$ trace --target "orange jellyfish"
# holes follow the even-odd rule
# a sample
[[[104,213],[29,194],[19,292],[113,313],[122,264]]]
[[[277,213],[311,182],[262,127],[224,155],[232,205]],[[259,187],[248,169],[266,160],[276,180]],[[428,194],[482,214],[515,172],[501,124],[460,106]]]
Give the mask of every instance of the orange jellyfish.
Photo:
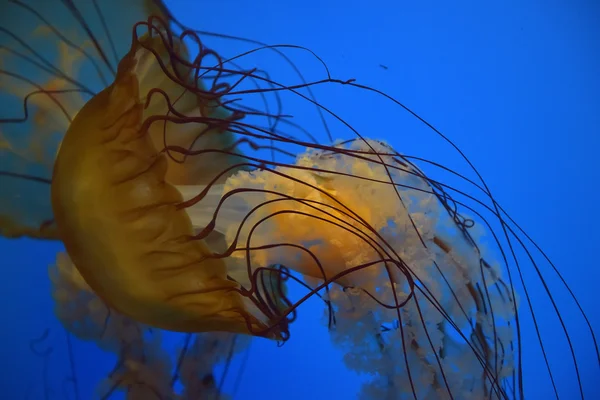
[[[302,141],[244,121],[245,112],[230,99],[252,93],[286,90],[302,96],[297,87],[286,87],[249,71],[240,71],[203,47],[199,37],[189,30],[176,37],[159,17],[137,25],[132,48],[122,60],[114,83],[87,103],[72,122],[59,150],[52,180],[52,199],[58,230],[73,261],[87,282],[106,302],[130,317],[154,326],[183,331],[219,330],[280,338],[297,308],[308,298],[318,294],[324,299],[333,340],[346,351],[346,364],[361,372],[376,372],[379,376],[362,389],[366,398],[470,399],[522,397],[518,301],[505,253],[492,230],[492,241],[500,249],[497,255],[480,245],[487,222],[472,209],[476,219],[464,217],[458,209],[469,207],[451,198],[444,185],[425,176],[416,165],[384,143],[361,137],[327,146]],[[295,162],[279,162],[236,151],[236,145],[244,139],[252,143],[266,139],[295,150]],[[237,133],[242,138],[227,148],[197,147],[195,142],[214,129]],[[189,180],[180,182],[172,164],[190,168],[214,154],[231,157],[215,169],[197,167]],[[144,84],[143,72],[158,65],[175,89],[171,91]],[[306,296],[293,303],[285,298],[282,281],[294,278],[307,288]],[[182,56],[178,44],[186,38],[199,46],[192,63]],[[268,83],[272,88],[248,89],[241,87],[249,77]],[[212,116],[205,111],[217,106],[230,110],[229,116]],[[350,81],[340,81],[328,77],[322,81],[368,89]],[[201,86],[199,78],[211,74],[213,85]],[[232,75],[239,77],[232,84],[225,79]],[[486,207],[494,214],[495,203]],[[485,222],[475,228],[475,219]],[[184,106],[190,98],[194,107]],[[281,277],[274,286],[272,277]]]
[[[72,281],[130,320],[160,328],[188,332],[221,331],[287,339],[288,324],[305,301],[312,296],[322,297],[333,342],[344,350],[347,367],[374,375],[360,394],[365,399],[502,399],[523,397],[519,312],[522,308],[510,265],[513,261],[500,236],[478,210],[451,196],[452,188],[425,175],[411,157],[402,155],[383,142],[366,138],[342,120],[354,138],[326,145],[300,140],[273,129],[248,122],[244,117],[251,114],[280,119],[284,117],[238,106],[238,99],[250,94],[286,91],[310,101],[334,118],[338,117],[299,90],[313,84],[337,84],[377,92],[354,82],[334,79],[328,75],[322,81],[286,87],[252,70],[241,70],[203,45],[198,34],[170,20],[182,33],[175,34],[165,15],[156,15],[134,25],[130,51],[121,59],[114,81],[88,101],[72,120],[58,150],[51,179],[52,207],[57,234],[64,242],[68,255],[57,266],[72,272]],[[474,184],[484,199],[471,198],[499,221],[505,235],[529,250],[518,228],[508,223],[484,184]],[[248,142],[256,150],[268,143],[294,160],[276,161],[256,152],[244,154],[237,147]],[[305,288],[305,295],[294,302],[286,297],[285,283],[291,280]],[[577,381],[581,387],[576,354],[570,350]],[[252,79],[267,86],[251,89],[244,85]],[[139,375],[129,373],[126,380],[130,385]],[[560,327],[570,344],[568,325]],[[130,371],[139,371],[137,360],[132,360]],[[561,310],[547,291],[558,316]],[[494,250],[483,246],[485,234]]]
[[[58,231],[72,260],[94,291],[108,303],[123,313],[152,326],[183,332],[224,331],[244,333],[265,328],[266,318],[236,291],[238,285],[227,277],[242,269],[236,262],[227,266],[226,259],[214,258],[206,242],[195,239],[191,221],[185,210],[181,208],[182,195],[170,182],[178,178],[168,179],[170,159],[158,150],[149,127],[153,118],[169,118],[169,112],[176,116],[194,113],[203,118],[203,111],[212,107],[210,97],[191,96],[200,103],[191,111],[186,110],[187,103],[185,81],[180,82],[173,93],[144,84],[142,76],[150,68],[180,61],[185,70],[185,60],[177,52],[162,54],[162,46],[176,42],[176,38],[166,37],[167,31],[148,24],[148,32],[133,44],[131,51],[121,60],[114,83],[87,102],[70,125],[61,144],[55,163],[52,181],[52,203]],[[190,146],[200,134],[210,133],[206,124],[205,132],[189,131],[189,139],[183,136],[187,132],[176,131],[176,140]],[[188,78],[193,70],[182,72],[176,65],[164,70],[169,79]],[[162,115],[155,110],[161,104],[165,107]],[[166,124],[167,140],[172,127]],[[208,172],[199,171],[199,175],[204,179]],[[175,104],[168,103],[180,96]]]

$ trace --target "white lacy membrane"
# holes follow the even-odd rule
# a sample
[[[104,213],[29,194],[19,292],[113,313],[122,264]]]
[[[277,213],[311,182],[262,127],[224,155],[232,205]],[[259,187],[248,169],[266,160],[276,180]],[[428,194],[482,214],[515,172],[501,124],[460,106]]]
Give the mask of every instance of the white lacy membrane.
[[[49,272],[57,316],[65,328],[80,339],[94,341],[101,348],[123,358],[123,364],[102,382],[97,389],[98,397],[103,397],[116,385],[128,391],[127,398],[144,400],[156,397],[174,399],[222,398],[225,400],[229,397],[223,394],[217,395],[218,387],[202,379],[212,373],[215,365],[226,360],[233,348],[236,353],[244,349],[249,344],[249,337],[227,333],[217,332],[194,334],[193,339],[180,368],[179,375],[183,390],[181,394],[176,394],[171,386],[173,369],[181,350],[174,355],[170,355],[162,346],[162,332],[155,328],[150,335],[147,327],[109,308],[88,286],[66,253],[59,253],[55,265],[51,266]]]
[[[475,324],[479,324],[489,347],[488,358],[489,375],[498,375],[498,380],[511,375],[514,369],[511,348],[513,332],[510,322],[514,317],[514,304],[509,294],[496,286],[500,275],[496,266],[484,268],[483,277],[478,250],[465,239],[426,182],[413,168],[396,163],[391,156],[381,156],[384,163],[401,169],[385,168],[375,154],[363,155],[367,160],[341,154],[310,150],[296,158],[296,166],[314,169],[277,168],[276,171],[296,179],[281,176],[267,170],[237,173],[221,185],[215,185],[201,201],[187,210],[197,230],[204,228],[212,219],[216,206],[225,194],[235,189],[258,189],[276,192],[297,199],[279,201],[262,206],[240,227],[241,222],[253,208],[271,200],[283,199],[282,195],[260,192],[235,194],[224,201],[216,219],[216,230],[224,233],[227,244],[232,244],[240,228],[237,247],[246,248],[250,231],[259,220],[280,211],[294,211],[308,214],[280,214],[261,223],[251,236],[249,246],[254,247],[279,243],[292,243],[309,249],[320,261],[328,279],[348,269],[385,258],[403,261],[428,298],[419,291],[401,310],[402,331],[398,325],[398,312],[380,306],[365,294],[365,290],[386,304],[394,305],[394,290],[399,301],[406,299],[409,289],[405,277],[394,264],[388,262],[394,284],[381,262],[337,280],[340,285],[355,288],[344,291],[339,285],[332,285],[329,297],[335,308],[336,324],[331,333],[333,341],[346,352],[344,359],[348,367],[357,371],[376,373],[371,382],[363,386],[362,399],[413,398],[409,375],[419,399],[450,398],[440,368],[440,363],[450,391],[456,399],[482,399],[491,386],[490,380],[482,378],[485,359],[479,339],[472,336]],[[253,268],[281,264],[305,275],[306,281],[314,287],[323,275],[309,254],[288,246],[250,252]],[[228,258],[229,269],[239,282],[247,282],[245,252],[238,251]],[[341,148],[390,154],[390,148],[378,142],[356,141]],[[204,187],[178,186],[186,200],[198,195]],[[458,329],[451,325],[434,305],[447,313]],[[321,203],[311,207],[296,200],[310,200]],[[446,245],[446,251],[433,242],[435,237]],[[483,294],[469,292],[478,285]],[[343,225],[352,232],[345,230],[331,222]],[[373,231],[360,222],[359,215]],[[382,324],[391,329],[382,333]],[[396,185],[397,192],[390,183],[390,178]],[[475,350],[481,355],[478,361]]]

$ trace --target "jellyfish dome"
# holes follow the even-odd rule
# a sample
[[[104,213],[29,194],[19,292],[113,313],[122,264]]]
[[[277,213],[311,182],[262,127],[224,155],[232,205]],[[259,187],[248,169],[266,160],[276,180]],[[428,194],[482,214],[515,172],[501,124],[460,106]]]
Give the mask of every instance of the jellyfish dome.
[[[167,29],[160,29],[151,24],[139,24],[149,31],[134,41],[131,51],[121,60],[114,83],[88,101],[70,124],[58,152],[52,179],[52,204],[58,231],[73,262],[96,293],[117,310],[149,325],[182,332],[225,331],[240,333],[264,325],[249,309],[255,305],[244,303],[233,282],[227,279],[228,274],[234,274],[235,264],[228,269],[225,260],[213,257],[205,242],[193,238],[194,233],[186,211],[177,207],[182,201],[181,195],[170,182],[187,179],[173,173],[170,164],[176,163],[160,152],[154,142],[158,141],[149,128],[153,119],[168,121],[170,113],[190,120],[217,119],[201,113],[210,106],[211,99],[188,93],[186,85],[192,71],[181,54],[177,39],[162,35],[170,35]],[[197,145],[197,135],[209,135],[216,127],[204,123],[199,131],[179,129],[174,144]],[[164,68],[165,88],[155,87],[156,81],[144,82],[144,76],[153,76],[152,68]],[[170,143],[169,136],[159,138]],[[179,64],[189,71],[182,72]],[[205,177],[209,172],[200,170]],[[186,162],[191,165],[195,158]]]

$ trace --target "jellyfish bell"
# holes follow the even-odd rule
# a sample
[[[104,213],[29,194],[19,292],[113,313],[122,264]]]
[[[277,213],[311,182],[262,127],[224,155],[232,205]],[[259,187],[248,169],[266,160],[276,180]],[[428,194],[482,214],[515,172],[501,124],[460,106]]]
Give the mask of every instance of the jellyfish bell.
[[[123,45],[131,46],[132,29],[137,21],[148,21],[150,14],[160,19],[159,26],[168,28],[168,11],[159,0],[143,1],[130,4],[117,23],[105,19],[109,10],[118,8],[113,2],[77,5],[71,3],[31,2],[14,1],[7,4],[8,13],[3,13],[2,24],[3,43],[1,81],[3,97],[10,98],[10,104],[25,110],[24,118],[6,118],[1,120],[0,157],[3,166],[0,172],[0,234],[6,237],[26,236],[67,241],[57,228],[50,200],[50,191],[54,169],[60,170],[60,165],[54,165],[58,154],[76,154],[69,151],[71,144],[85,145],[86,141],[75,134],[86,136],[89,128],[79,121],[87,119],[90,107],[104,108],[108,112],[119,112],[114,108],[105,107],[103,102],[124,100],[142,93],[130,116],[144,110],[144,116],[167,112],[169,108],[161,94],[174,102],[176,110],[200,116],[198,95],[185,89],[181,82],[174,83],[172,79],[183,76],[189,85],[196,85],[189,67],[179,61],[175,70],[170,57],[176,54],[182,62],[188,55],[185,45],[177,38],[164,46],[158,35],[142,34],[135,51],[123,50]],[[190,129],[182,124],[175,135],[169,134],[174,124],[164,120],[149,125],[147,137],[154,141],[152,145],[162,149],[166,145],[199,150],[209,145],[219,148],[231,146],[234,136],[220,125],[204,130],[199,122]],[[190,159],[159,155],[157,165],[166,166],[164,179],[175,184],[201,183],[212,179],[211,172],[232,161],[231,157],[216,152],[206,157]],[[118,77],[126,83],[114,85],[106,91],[99,91],[108,84],[107,79],[115,70],[111,60],[125,54],[128,67],[121,67]],[[213,120],[226,121],[228,112],[204,100],[202,114],[213,116]],[[210,264],[219,267],[204,277],[214,285],[222,275],[223,262],[216,260]],[[240,308],[233,293],[220,300],[223,310]],[[213,247],[222,247],[222,236],[216,231],[205,240]],[[137,82],[128,86],[129,73],[122,71],[136,65]],[[145,107],[140,107],[150,90],[160,90]],[[171,78],[167,77],[156,61],[161,57]],[[221,284],[224,289],[236,286],[225,279]],[[69,186],[68,179],[59,179],[56,185]],[[64,132],[73,127],[68,140],[63,141]],[[122,95],[117,94],[120,88],[126,88]],[[92,103],[82,111],[89,98]],[[173,324],[162,325],[177,330]],[[203,254],[202,244],[196,250]],[[88,273],[85,279],[93,279]],[[85,72],[86,80],[80,79]]]
[[[140,79],[152,58],[157,65],[163,41],[147,36],[134,41],[131,51],[121,60],[114,83],[92,98],[77,114],[64,137],[54,167],[52,182],[52,205],[59,234],[72,260],[92,289],[107,303],[124,314],[155,327],[184,332],[225,331],[240,333],[258,332],[267,328],[267,316],[240,294],[238,283],[227,277],[236,275],[232,268],[239,264],[229,264],[223,259],[215,257],[205,242],[195,239],[192,225],[186,211],[178,207],[183,199],[179,191],[166,179],[170,162],[166,155],[159,151],[145,123],[156,111],[155,107],[147,106],[150,92]],[[169,112],[179,113],[169,104],[160,116],[164,117]],[[163,92],[169,100],[168,89]],[[268,333],[274,338],[279,334]]]
[[[131,1],[124,9],[121,3],[112,1],[81,3],[33,0],[29,1],[3,1],[0,19],[0,96],[4,106],[0,121],[0,235],[9,238],[24,236],[43,239],[62,240],[54,221],[50,192],[52,172],[65,132],[87,101],[107,86],[111,75],[113,56],[118,60],[124,54],[123,45],[130,47],[133,24],[154,15],[168,19],[160,1]],[[49,270],[57,317],[64,326],[71,352],[70,333],[116,354],[120,358],[102,390],[107,398],[119,388],[127,390],[127,397],[147,398],[149,388],[164,398],[175,398],[173,369],[160,348],[159,331],[120,313],[93,290],[67,255],[60,254]],[[239,348],[244,339],[236,340],[237,335],[212,332],[208,334],[185,335],[196,343],[182,353],[175,371],[185,389],[181,396],[191,398],[218,397],[221,389],[200,380],[211,375],[214,364],[233,354],[233,342]],[[185,148],[228,147],[234,143],[231,132],[224,130],[223,123],[198,136],[200,122],[193,127],[194,132],[179,129],[176,135],[168,135],[173,124],[156,122],[147,128],[157,148],[168,144]],[[149,50],[138,62],[139,92],[158,88],[176,103],[176,110],[192,112],[198,102],[196,94],[190,94],[167,78],[159,66],[150,62],[153,56]],[[211,181],[211,171],[230,161],[231,157],[215,153],[201,158],[185,159],[164,156],[167,167],[165,180],[179,184]],[[198,329],[190,324],[183,327],[162,321],[162,327],[189,331],[219,330],[237,331],[245,327],[217,321],[219,317],[229,318],[227,306],[235,315],[237,303],[234,294],[220,296],[213,292],[215,308],[226,310]],[[169,72],[175,74],[161,41],[149,37],[140,41],[165,59]],[[144,115],[165,113],[165,105],[158,95],[144,109]],[[208,103],[201,113],[225,121],[229,113]],[[62,389],[65,394],[71,382],[75,388],[74,398],[78,398],[77,367],[72,362],[69,382],[63,382]],[[205,241],[212,248],[222,248],[220,235],[215,231]],[[185,59],[187,55],[184,44],[176,40],[170,51]],[[210,271],[207,288],[215,286],[221,271]],[[150,293],[149,310],[158,302],[157,313],[166,302],[158,301],[155,293]],[[262,335],[274,338],[282,337],[277,330],[271,330]],[[219,283],[221,288],[237,285],[227,281]],[[261,330],[249,320],[246,329]],[[184,315],[186,304],[175,307]],[[51,392],[45,382],[46,397]],[[207,308],[202,311],[209,315],[213,310]],[[111,18],[117,11],[120,18]],[[218,260],[210,265],[222,265]],[[88,131],[77,130],[84,136]]]

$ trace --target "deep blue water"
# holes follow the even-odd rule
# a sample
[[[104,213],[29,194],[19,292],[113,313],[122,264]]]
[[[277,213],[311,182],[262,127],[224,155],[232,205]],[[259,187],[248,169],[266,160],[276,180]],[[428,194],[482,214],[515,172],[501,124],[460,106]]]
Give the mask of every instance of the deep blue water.
[[[194,28],[256,39],[271,44],[299,44],[321,56],[334,77],[356,81],[382,90],[401,101],[446,134],[474,163],[501,205],[551,257],[578,298],[596,332],[600,332],[597,295],[600,273],[597,264],[600,216],[597,211],[600,176],[600,7],[592,1],[512,1],[492,5],[477,1],[439,2],[308,0],[293,2],[225,0],[197,6],[190,1],[169,1],[168,6],[182,22]],[[43,399],[43,362],[29,351],[29,341],[50,327],[47,344],[54,348],[49,361],[52,398],[63,398],[60,385],[69,368],[64,334],[53,314],[46,269],[62,246],[37,241],[0,239],[1,262],[5,274],[0,283],[4,320],[0,338],[1,398],[21,399],[31,390],[31,399]],[[241,374],[236,399],[306,399],[355,398],[362,380],[344,366],[341,353],[333,348],[322,320],[322,304],[313,300],[300,309],[299,319],[291,328],[292,339],[281,348],[266,340],[253,340],[245,370],[239,371],[241,357],[232,364],[224,388],[233,388],[237,374]],[[452,149],[403,110],[380,97],[344,87],[331,85],[314,88],[318,100],[346,119],[365,136],[388,141],[397,151],[429,158],[473,175]],[[600,371],[584,324],[546,264],[542,269],[570,326],[587,399],[600,398]],[[97,381],[109,370],[114,359],[88,343],[73,342],[82,399],[92,398]],[[530,320],[524,327],[524,373],[526,396],[532,399],[554,398],[546,372],[539,368],[540,355]],[[543,288],[534,283],[529,289],[547,346],[564,346],[563,336],[547,301],[543,301]],[[263,52],[239,60],[243,66],[268,69],[273,79],[289,84],[298,81],[287,65],[273,53]],[[314,108],[291,96],[285,98],[284,112],[294,113],[296,121],[321,140],[327,138]],[[549,360],[558,373],[561,392],[565,399],[579,399],[574,379],[561,381],[561,374],[572,377],[573,371],[563,350]],[[323,78],[323,68],[306,52],[291,49],[286,52],[311,81]],[[253,48],[250,44],[208,37],[206,43],[228,57]],[[351,132],[332,124],[333,138],[350,138]],[[534,281],[534,271],[524,271]]]

